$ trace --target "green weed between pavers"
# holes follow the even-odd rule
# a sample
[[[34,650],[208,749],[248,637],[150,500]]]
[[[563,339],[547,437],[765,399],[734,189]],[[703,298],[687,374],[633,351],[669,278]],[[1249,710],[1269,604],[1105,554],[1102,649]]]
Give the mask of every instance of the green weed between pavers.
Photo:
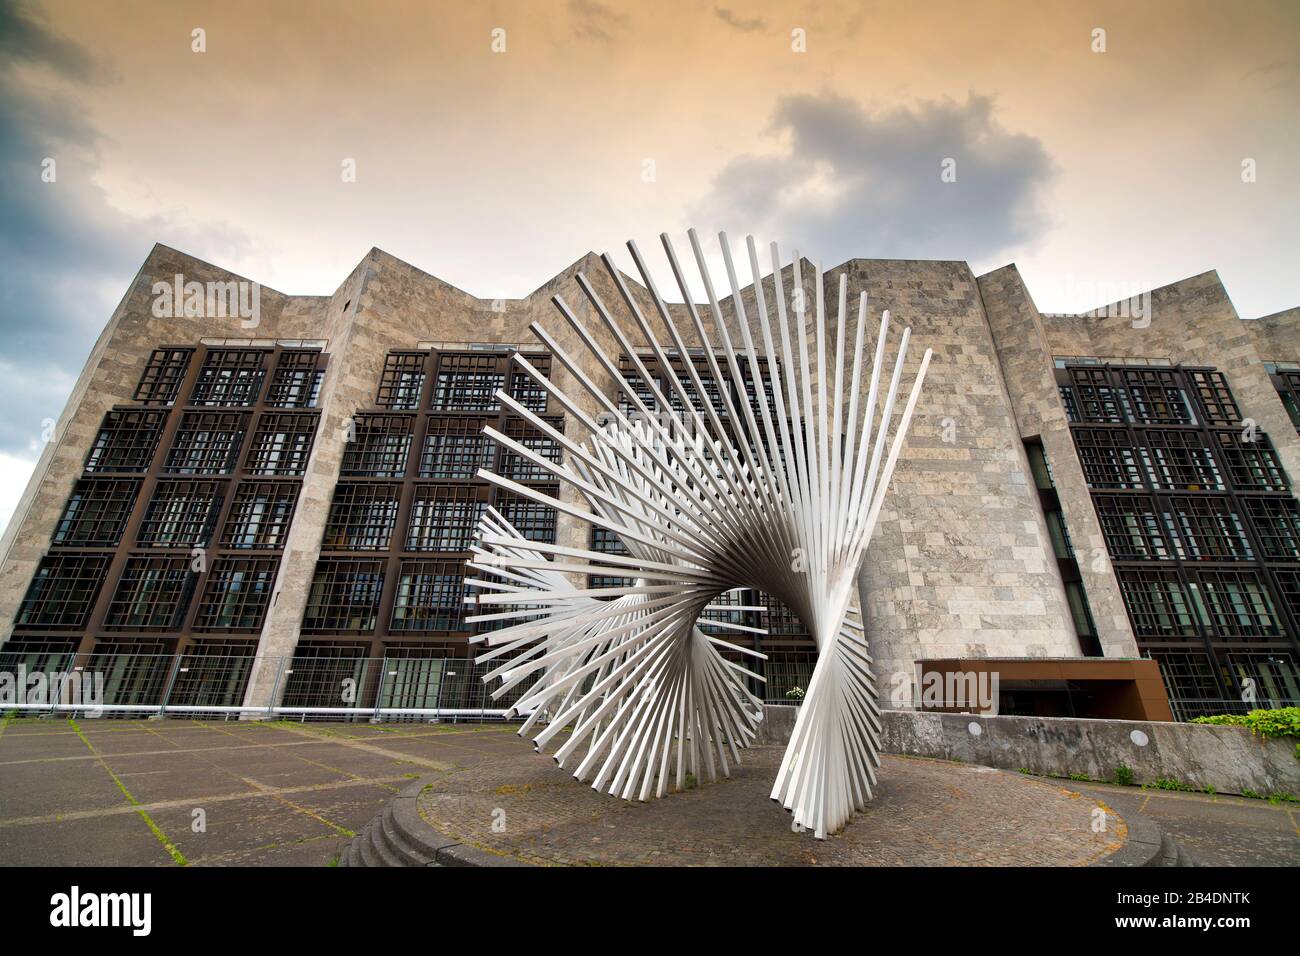
[[[131,805],[136,808],[136,811],[177,865],[188,866],[188,861],[176,846],[165,834],[148,813],[141,807],[140,803],[111,769],[84,734],[74,718],[68,717],[68,723],[71,728],[97,759],[102,768],[106,771]]]

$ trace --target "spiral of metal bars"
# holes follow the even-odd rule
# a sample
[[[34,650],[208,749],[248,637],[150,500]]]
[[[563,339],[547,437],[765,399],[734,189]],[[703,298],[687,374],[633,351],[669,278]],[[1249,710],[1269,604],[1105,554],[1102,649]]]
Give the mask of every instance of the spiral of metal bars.
[[[770,796],[793,813],[794,825],[822,837],[841,828],[872,796],[882,724],[855,583],[920,394],[932,352],[925,351],[900,416],[895,411],[911,330],[903,330],[888,383],[882,377],[891,316],[883,311],[869,366],[864,360],[869,305],[864,291],[851,337],[843,274],[831,344],[820,267],[810,315],[796,252],[789,309],[777,245],[771,244],[772,303],[767,302],[753,237],[746,240],[753,281],[751,315],[737,281],[730,243],[719,235],[732,295],[724,311],[693,229],[688,235],[706,294],[712,329],[706,327],[669,239],[661,236],[688,323],[689,346],[634,242],[627,244],[658,321],[652,322],[608,255],[602,258],[628,318],[617,320],[583,273],[575,278],[603,328],[632,366],[628,373],[558,295],[552,300],[571,330],[622,395],[612,395],[538,322],[530,327],[588,398],[575,401],[517,352],[513,361],[591,436],[575,442],[502,390],[497,399],[563,449],[556,462],[489,426],[484,432],[506,449],[576,490],[582,503],[569,502],[483,469],[478,475],[499,487],[604,529],[624,543],[626,556],[528,540],[492,507],[477,528],[468,621],[499,628],[477,638],[489,647],[478,659],[497,663],[484,679],[501,679],[496,696],[527,686],[514,708],[539,751],[556,742],[555,759],[579,779],[626,799],[647,799],[687,785],[687,777],[717,779],[753,740],[764,710],[746,679],[762,680],[736,659],[765,655],[714,637],[713,629],[754,630],[728,621],[700,617],[706,611],[760,610],[713,603],[723,594],[742,588],[760,590],[788,605],[812,634],[819,655]],[[575,583],[591,573],[632,579],[624,586],[593,588]],[[709,398],[696,363],[701,359],[717,388]],[[666,371],[667,395],[643,359]],[[686,377],[671,373],[676,358]]]

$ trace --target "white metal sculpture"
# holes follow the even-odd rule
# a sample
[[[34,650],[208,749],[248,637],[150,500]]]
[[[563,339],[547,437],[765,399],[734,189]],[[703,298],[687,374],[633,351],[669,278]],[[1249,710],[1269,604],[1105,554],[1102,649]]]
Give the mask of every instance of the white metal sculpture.
[[[684,306],[666,305],[635,243],[627,244],[649,296],[635,297],[608,255],[602,259],[631,321],[617,321],[583,273],[576,280],[602,326],[600,340],[557,295],[552,302],[620,394],[614,399],[557,340],[536,322],[531,329],[587,395],[585,404],[565,393],[516,352],[519,367],[592,436],[582,443],[560,432],[502,390],[498,399],[564,450],[561,462],[491,428],[485,430],[498,444],[577,491],[578,504],[483,470],[479,475],[503,489],[604,529],[624,544],[626,555],[527,540],[493,508],[479,524],[469,602],[479,611],[467,620],[502,627],[483,636],[499,696],[534,680],[514,707],[539,750],[556,741],[555,759],[580,779],[627,799],[646,799],[686,785],[687,774],[714,779],[754,740],[763,702],[746,687],[746,678],[762,680],[731,657],[765,656],[722,640],[705,630],[749,627],[700,617],[705,610],[759,610],[713,604],[721,595],[741,588],[762,590],[796,612],[815,640],[819,655],[770,796],[793,812],[794,824],[825,838],[872,798],[881,721],[863,621],[856,599],[856,579],[917,403],[931,354],[926,350],[900,416],[894,414],[911,330],[903,330],[889,383],[881,381],[890,317],[883,311],[862,402],[867,295],[861,295],[854,334],[847,338],[846,277],[840,276],[835,341],[830,346],[821,270],[816,269],[810,357],[808,301],[796,252],[789,310],[778,249],[771,245],[772,303],[757,277],[748,300],[741,296],[729,242],[719,235],[732,295],[726,307],[718,300],[698,237],[688,233],[707,297],[713,333],[706,328],[669,239],[661,237]],[[586,574],[633,578],[626,586],[589,588]],[[631,364],[624,369],[599,341],[614,343]],[[747,244],[752,276],[761,276],[753,238]],[[663,329],[656,333],[641,304],[651,305]],[[661,389],[647,364],[670,372]]]

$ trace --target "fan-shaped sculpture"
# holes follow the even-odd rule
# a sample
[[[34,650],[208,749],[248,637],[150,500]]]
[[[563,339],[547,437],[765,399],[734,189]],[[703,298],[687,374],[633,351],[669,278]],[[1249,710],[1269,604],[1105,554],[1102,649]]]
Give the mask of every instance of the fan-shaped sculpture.
[[[636,245],[627,244],[647,290],[634,295],[608,255],[602,261],[630,319],[617,321],[583,273],[576,280],[603,328],[589,329],[558,295],[552,302],[618,391],[613,398],[555,338],[536,322],[531,328],[584,394],[582,402],[562,391],[518,352],[513,360],[591,436],[576,442],[502,390],[498,400],[566,453],[557,461],[490,427],[485,432],[509,452],[576,491],[571,501],[483,470],[479,476],[512,493],[590,523],[622,542],[616,553],[531,541],[491,508],[480,523],[474,550],[470,621],[501,628],[480,637],[490,648],[478,659],[498,662],[485,679],[500,679],[497,696],[525,687],[514,708],[539,750],[556,740],[558,764],[609,793],[642,800],[685,786],[687,774],[714,779],[753,741],[764,709],[746,681],[762,679],[732,658],[765,656],[708,634],[716,628],[755,629],[701,615],[708,611],[760,610],[713,603],[738,588],[761,590],[794,610],[811,633],[819,654],[771,794],[793,813],[794,824],[825,838],[871,798],[879,760],[880,718],[856,580],[920,393],[931,353],[926,350],[900,416],[894,414],[911,329],[903,330],[889,383],[881,381],[890,316],[883,311],[870,365],[863,363],[868,304],[863,292],[853,335],[847,337],[846,278],[840,278],[832,345],[818,268],[811,317],[797,253],[789,310],[777,245],[771,246],[771,303],[762,280],[753,238],[747,244],[754,286],[742,296],[726,235],[719,235],[732,298],[719,302],[697,236],[688,234],[708,300],[712,331],[705,326],[669,239],[662,241],[684,305],[665,303]],[[591,573],[630,582],[602,588],[576,584]],[[662,386],[647,364],[667,372]],[[625,362],[601,345],[616,344]]]

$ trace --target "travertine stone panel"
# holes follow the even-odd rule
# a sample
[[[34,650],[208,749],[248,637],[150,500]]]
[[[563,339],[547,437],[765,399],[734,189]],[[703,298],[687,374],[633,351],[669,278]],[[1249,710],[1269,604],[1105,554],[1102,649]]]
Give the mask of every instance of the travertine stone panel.
[[[1024,438],[1039,437],[1053,469],[1059,499],[1076,553],[1084,586],[1105,657],[1134,657],[1139,655],[1116,576],[1108,558],[1104,539],[1075,449],[1053,372],[1052,354],[1044,334],[1042,320],[1014,264],[980,277],[978,284],[1020,434]]]

